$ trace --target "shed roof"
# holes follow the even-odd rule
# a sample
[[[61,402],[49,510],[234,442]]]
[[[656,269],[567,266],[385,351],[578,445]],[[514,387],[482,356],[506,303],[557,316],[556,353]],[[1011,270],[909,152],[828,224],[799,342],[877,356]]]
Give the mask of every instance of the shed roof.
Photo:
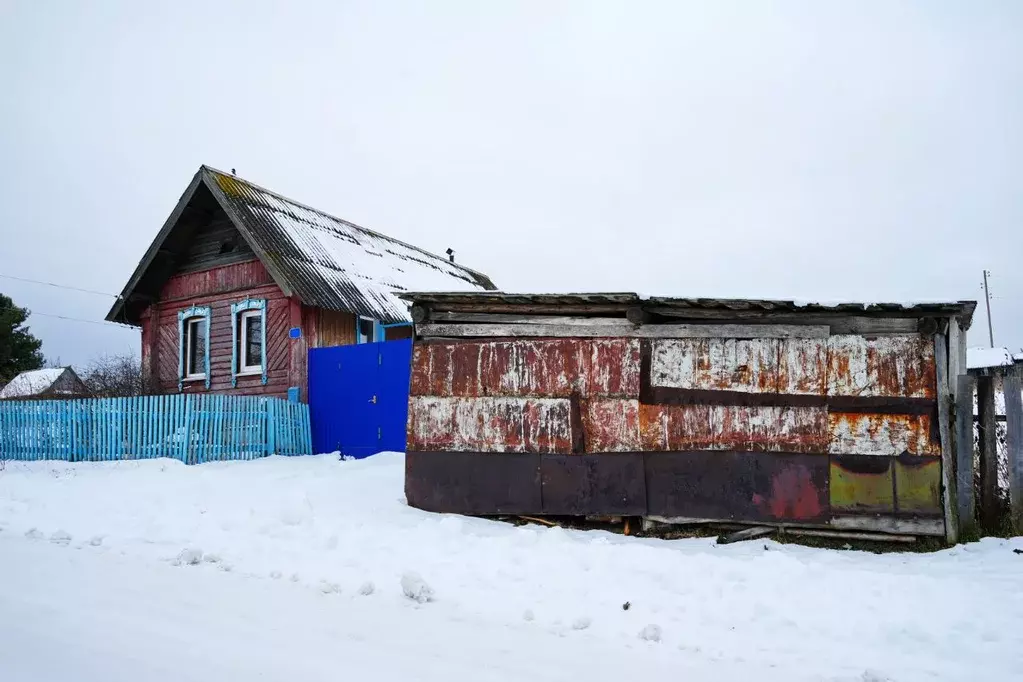
[[[413,303],[443,309],[447,306],[470,306],[482,312],[516,306],[548,307],[555,309],[562,307],[580,310],[594,305],[602,310],[638,306],[650,312],[669,312],[674,316],[683,317],[689,315],[698,317],[716,311],[739,317],[779,314],[790,316],[798,314],[873,317],[956,317],[964,328],[969,328],[976,305],[975,301],[937,302],[809,303],[786,300],[743,299],[642,296],[636,293],[574,293],[564,294],[542,293],[511,293],[495,291],[475,292],[407,292],[400,296]]]
[[[73,371],[66,367],[59,368],[48,368],[23,372],[14,377],[0,392],[0,399],[7,399],[37,396],[48,390],[66,371]]]
[[[1011,366],[1014,364],[1013,355],[1005,348],[971,347],[967,349],[967,369],[974,369]]]
[[[443,257],[312,208],[235,176],[204,165],[200,168],[108,315],[106,319],[137,323],[137,311],[129,308],[137,290],[184,210],[200,191],[208,190],[263,263],[274,280],[288,296],[295,296],[307,305],[353,312],[386,322],[409,321],[408,307],[394,292],[413,290],[478,290],[495,288],[487,276]],[[165,280],[171,274],[164,268],[156,279]]]

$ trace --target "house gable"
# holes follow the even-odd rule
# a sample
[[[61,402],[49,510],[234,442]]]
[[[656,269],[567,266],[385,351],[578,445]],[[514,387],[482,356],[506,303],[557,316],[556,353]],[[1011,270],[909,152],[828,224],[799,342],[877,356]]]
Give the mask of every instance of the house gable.
[[[296,297],[302,304],[325,309],[351,312],[384,322],[410,322],[408,305],[395,294],[411,290],[465,291],[494,289],[493,283],[484,275],[435,254],[318,211],[234,176],[202,165],[106,317],[110,320],[138,325],[146,308],[158,299],[161,286],[173,275],[257,258],[286,297]]]

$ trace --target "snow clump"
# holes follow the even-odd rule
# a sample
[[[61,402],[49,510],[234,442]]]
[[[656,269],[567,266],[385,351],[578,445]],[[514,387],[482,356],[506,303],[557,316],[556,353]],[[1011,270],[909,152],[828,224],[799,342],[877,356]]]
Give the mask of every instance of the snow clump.
[[[656,624],[647,624],[639,633],[639,639],[652,642],[661,642],[662,631],[660,626]]]
[[[433,601],[434,595],[433,589],[415,572],[405,572],[401,578],[401,587],[403,592],[406,597],[421,604]]]

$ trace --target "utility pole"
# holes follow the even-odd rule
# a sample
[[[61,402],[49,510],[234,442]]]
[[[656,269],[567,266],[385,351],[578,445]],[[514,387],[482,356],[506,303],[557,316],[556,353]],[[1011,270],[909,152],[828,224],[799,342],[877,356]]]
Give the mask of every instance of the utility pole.
[[[994,349],[993,333],[992,322],[991,318],[990,297],[988,286],[988,278],[990,273],[985,269],[983,272],[983,282],[989,332],[989,337],[990,347]]]

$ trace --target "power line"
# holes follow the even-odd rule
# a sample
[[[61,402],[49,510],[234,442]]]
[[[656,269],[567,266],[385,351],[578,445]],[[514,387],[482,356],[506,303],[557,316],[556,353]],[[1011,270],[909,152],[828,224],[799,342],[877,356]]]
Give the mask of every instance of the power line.
[[[42,313],[28,310],[29,317],[37,315],[39,316],[77,322],[104,325],[109,325],[138,331],[136,328],[126,324],[101,320],[92,320],[48,313]],[[8,306],[6,307],[0,307],[0,311],[5,310],[24,310],[15,306]]]
[[[0,274],[0,278],[34,284],[41,285],[70,290],[97,295],[106,296],[114,298],[120,298],[120,295],[77,287],[59,284],[51,282],[2,274]]]

